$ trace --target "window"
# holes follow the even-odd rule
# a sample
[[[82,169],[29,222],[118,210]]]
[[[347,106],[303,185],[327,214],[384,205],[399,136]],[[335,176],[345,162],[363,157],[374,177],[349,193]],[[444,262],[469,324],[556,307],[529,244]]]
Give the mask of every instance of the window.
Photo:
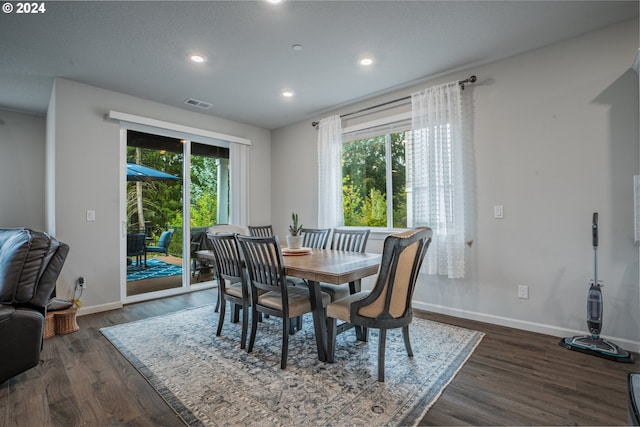
[[[405,132],[389,132],[384,134],[349,140],[342,145],[342,178],[344,225],[351,226],[402,228],[407,226],[407,215],[405,165]]]

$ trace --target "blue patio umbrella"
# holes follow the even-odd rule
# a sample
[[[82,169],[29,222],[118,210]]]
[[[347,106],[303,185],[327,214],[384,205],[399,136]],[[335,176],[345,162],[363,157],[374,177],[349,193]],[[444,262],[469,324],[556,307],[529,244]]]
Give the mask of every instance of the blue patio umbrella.
[[[127,163],[127,181],[144,181],[142,182],[150,181],[173,180],[179,180],[179,177],[141,165],[133,163]]]

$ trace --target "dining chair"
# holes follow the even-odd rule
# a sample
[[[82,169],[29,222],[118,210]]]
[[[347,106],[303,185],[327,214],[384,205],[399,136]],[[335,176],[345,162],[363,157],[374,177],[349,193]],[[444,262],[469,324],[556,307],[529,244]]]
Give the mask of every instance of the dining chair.
[[[262,226],[248,226],[247,229],[248,227],[249,236],[258,237],[269,237],[274,235],[272,225],[264,225]]]
[[[207,233],[209,244],[214,255],[214,260],[215,271],[218,281],[218,291],[220,304],[219,313],[219,321],[216,336],[220,336],[224,322],[227,302],[229,302],[233,311],[232,320],[237,322],[237,311],[241,306],[242,312],[241,350],[246,347],[246,342],[248,326],[248,315],[250,303],[250,297],[249,290],[237,241],[233,233],[221,234],[217,234]]]
[[[418,274],[431,240],[432,230],[427,227],[419,227],[388,236],[384,242],[381,265],[375,285],[371,291],[361,291],[330,303],[327,307],[328,331],[327,360],[334,363],[337,323],[337,319],[366,328],[379,329],[378,358],[378,381],[383,382],[386,340],[386,333],[388,329],[402,328],[405,349],[409,357],[413,356],[409,338],[409,325],[412,320],[412,298]]]
[[[312,311],[309,289],[305,286],[292,286],[288,285],[279,238],[275,236],[265,237],[251,237],[236,235],[248,274],[252,304],[251,334],[247,351],[252,352],[255,341],[260,313],[282,318],[282,333],[281,368],[286,369],[288,354],[288,341],[291,319],[295,318]],[[330,300],[328,295],[322,294],[323,308]]]
[[[303,240],[302,246],[308,248],[325,249],[327,245],[331,230],[330,228],[317,229],[307,228],[302,228],[301,233]]]
[[[334,229],[330,247],[330,249],[335,250],[354,252],[364,252],[366,247],[370,231],[369,229],[350,230],[340,229]],[[324,283],[320,283],[321,290],[329,294],[333,301],[361,291],[361,280],[356,280],[348,283],[339,285]]]

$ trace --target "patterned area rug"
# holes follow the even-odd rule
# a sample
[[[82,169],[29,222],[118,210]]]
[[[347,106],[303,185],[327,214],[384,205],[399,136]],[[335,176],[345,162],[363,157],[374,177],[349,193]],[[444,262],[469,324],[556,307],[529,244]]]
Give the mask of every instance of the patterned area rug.
[[[132,281],[169,276],[180,275],[182,274],[182,267],[170,264],[156,258],[148,258],[145,269],[144,262],[138,267],[135,261],[127,269],[127,281],[131,282]]]
[[[377,331],[371,329],[368,343],[356,342],[354,330],[338,335],[335,364],[320,362],[317,358],[312,318],[306,314],[303,329],[290,337],[287,370],[280,370],[281,319],[270,317],[259,324],[256,342],[252,353],[239,349],[240,323],[225,321],[221,337],[215,336],[218,319],[213,304],[166,315],[100,329],[104,336],[132,363],[183,420],[188,426],[244,425],[255,426],[306,425],[325,426],[362,425],[371,426],[394,425],[416,425],[454,377],[482,339],[483,333],[414,317],[410,330],[414,358],[406,357],[401,330],[388,331],[384,384],[377,381]]]

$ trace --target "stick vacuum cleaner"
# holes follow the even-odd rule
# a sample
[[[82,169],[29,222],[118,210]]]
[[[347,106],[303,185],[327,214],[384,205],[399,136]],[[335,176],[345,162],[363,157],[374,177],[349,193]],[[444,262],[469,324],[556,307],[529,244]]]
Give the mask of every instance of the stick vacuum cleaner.
[[[587,325],[591,335],[576,336],[562,339],[559,344],[568,349],[624,363],[633,363],[633,358],[632,354],[607,340],[600,337],[602,326],[603,305],[601,285],[597,277],[598,222],[598,212],[593,213],[592,228],[592,236],[594,255],[594,276],[589,288],[587,302]]]

